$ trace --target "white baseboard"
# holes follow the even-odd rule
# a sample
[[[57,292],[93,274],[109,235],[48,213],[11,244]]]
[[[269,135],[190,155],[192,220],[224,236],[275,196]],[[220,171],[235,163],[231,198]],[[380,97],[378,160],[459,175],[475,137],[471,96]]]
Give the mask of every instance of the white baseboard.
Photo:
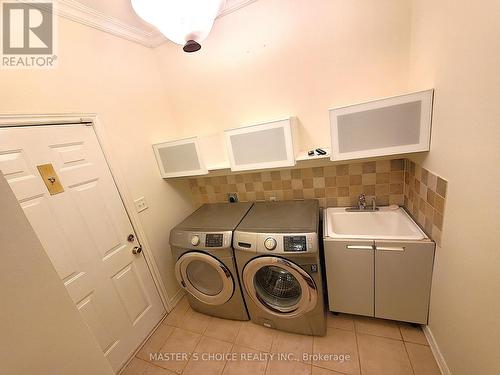
[[[426,324],[422,327],[425,335],[429,344],[431,350],[434,356],[442,374],[445,375],[451,375],[451,372],[448,367],[444,358],[430,329]]]
[[[182,298],[184,295],[185,294],[183,289],[181,288],[179,288],[175,295],[171,298],[170,297],[169,303],[172,308],[173,309]]]

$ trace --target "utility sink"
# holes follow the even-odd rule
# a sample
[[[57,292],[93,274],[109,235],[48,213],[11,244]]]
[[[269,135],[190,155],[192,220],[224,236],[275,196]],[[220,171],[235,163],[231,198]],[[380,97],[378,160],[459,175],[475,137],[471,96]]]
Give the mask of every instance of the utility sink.
[[[391,240],[420,240],[428,238],[418,226],[402,208],[395,206],[379,207],[379,211],[359,212],[349,212],[344,208],[340,207],[334,208],[327,208],[325,211],[325,236],[332,238],[353,239],[369,239],[378,240],[382,239]]]

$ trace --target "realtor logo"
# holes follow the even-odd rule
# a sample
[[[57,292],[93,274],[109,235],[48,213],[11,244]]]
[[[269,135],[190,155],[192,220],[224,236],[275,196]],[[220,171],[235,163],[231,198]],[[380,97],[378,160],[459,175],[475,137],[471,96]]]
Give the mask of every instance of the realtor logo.
[[[1,30],[2,34],[2,48],[1,65],[5,68],[49,68],[54,67],[57,57],[54,53],[54,23],[53,2],[34,2],[2,1],[2,26]]]

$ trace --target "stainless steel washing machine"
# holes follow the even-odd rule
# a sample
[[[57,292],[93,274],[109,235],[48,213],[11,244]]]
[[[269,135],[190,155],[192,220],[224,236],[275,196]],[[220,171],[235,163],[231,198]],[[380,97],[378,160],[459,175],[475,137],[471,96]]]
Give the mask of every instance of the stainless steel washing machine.
[[[324,304],[318,236],[319,224],[319,206],[316,200],[265,202],[255,203],[234,232],[233,244],[238,271],[243,288],[243,292],[251,320],[267,327],[308,335],[324,335],[326,331],[326,313]]]
[[[249,320],[239,281],[232,245],[233,232],[248,211],[252,207],[252,203],[220,203],[218,204],[205,204],[173,229],[170,234],[170,244],[175,262],[175,275],[181,287],[186,291],[190,305],[196,311],[217,317],[238,320]]]

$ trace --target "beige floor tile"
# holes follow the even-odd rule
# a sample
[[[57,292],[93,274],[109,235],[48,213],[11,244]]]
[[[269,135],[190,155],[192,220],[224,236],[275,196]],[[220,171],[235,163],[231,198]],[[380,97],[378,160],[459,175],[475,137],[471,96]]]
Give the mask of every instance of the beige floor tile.
[[[183,372],[183,375],[196,375],[200,374],[209,375],[217,375],[222,373],[226,360],[225,354],[231,353],[232,343],[230,343],[216,339],[203,336],[194,351],[188,363]],[[211,357],[211,355],[218,355],[222,356],[221,358],[217,357]]]
[[[258,358],[265,353],[263,353],[253,349],[235,345],[231,351],[236,354],[235,360],[228,361],[223,371],[223,375],[261,375],[265,374],[268,361],[266,357]]]
[[[355,333],[350,331],[328,327],[327,330],[327,335],[322,337],[314,337],[313,344],[313,355],[316,356],[322,355],[339,356],[344,356],[348,355],[351,357],[345,361],[340,358],[331,357],[326,359],[322,358],[313,358],[313,365],[324,368],[348,374],[359,374],[359,369],[358,356]]]
[[[158,366],[162,367],[180,374],[186,365],[191,354],[194,350],[200,339],[201,335],[179,328],[175,328],[171,335],[167,339],[160,351],[162,353],[177,353],[178,355],[174,358],[169,358],[164,360],[160,360],[153,362]]]
[[[149,362],[150,358],[150,354],[158,352],[162,347],[171,333],[174,331],[174,327],[162,323],[148,340],[143,346],[137,354],[136,356]]]
[[[189,310],[185,314],[185,316],[180,323],[179,327],[196,333],[203,334],[211,321],[212,317],[195,311],[191,309],[187,309]]]
[[[292,360],[293,361],[281,360],[269,360],[267,368],[266,375],[311,375],[311,365],[304,363]]]
[[[331,370],[326,369],[314,366],[312,366],[312,375],[345,375],[342,373]]]
[[[304,362],[311,363],[310,353],[312,355],[313,343],[313,336],[301,335],[293,333],[284,332],[280,331],[282,332],[277,332],[273,342],[271,352],[273,353],[292,354],[294,360],[298,360]],[[304,354],[309,355],[304,359]]]
[[[333,327],[334,328],[345,329],[349,330],[354,331],[354,319],[351,315],[347,314],[341,314],[335,315],[331,312],[328,312],[327,319],[327,326]]]
[[[206,336],[216,338],[225,341],[233,343],[235,341],[243,322],[239,321],[231,320],[226,319],[212,318],[204,334]]]
[[[424,345],[428,345],[427,339],[426,338],[421,328],[419,327],[415,327],[410,324],[406,323],[399,323],[400,330],[404,341],[406,342],[410,342]]]
[[[378,336],[396,339],[402,340],[398,324],[396,322],[389,320],[366,317],[359,316],[355,318],[355,322],[356,332],[368,334]]]
[[[249,322],[244,322],[241,327],[235,342],[237,346],[238,345],[254,349],[265,352],[269,352],[271,349],[272,343],[277,331]]]
[[[362,334],[357,334],[358,342],[359,352],[361,367],[362,375],[411,375],[413,374],[409,359],[402,341],[370,335]]]
[[[137,358],[133,358],[132,360],[127,366],[124,370],[121,375],[143,375],[149,365],[148,363],[142,360]]]
[[[415,375],[441,375],[441,373],[429,346],[422,345],[410,343],[405,343],[406,347]]]
[[[178,303],[173,310],[168,315],[165,319],[163,323],[167,324],[172,326],[179,327],[181,322],[184,318],[186,313],[190,307],[187,299],[185,295]]]
[[[144,375],[176,375],[176,373],[151,364],[150,364],[147,369]]]

